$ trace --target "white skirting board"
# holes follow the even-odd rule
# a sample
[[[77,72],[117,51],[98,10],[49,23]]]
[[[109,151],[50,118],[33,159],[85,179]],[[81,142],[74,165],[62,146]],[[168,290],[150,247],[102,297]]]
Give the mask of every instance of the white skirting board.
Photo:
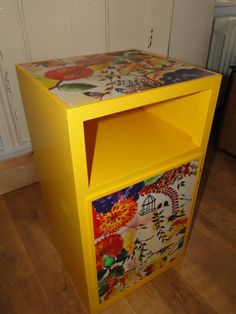
[[[33,153],[29,153],[27,154],[8,159],[2,160],[0,162],[0,195],[23,187],[34,183],[38,181],[37,173],[34,160]]]

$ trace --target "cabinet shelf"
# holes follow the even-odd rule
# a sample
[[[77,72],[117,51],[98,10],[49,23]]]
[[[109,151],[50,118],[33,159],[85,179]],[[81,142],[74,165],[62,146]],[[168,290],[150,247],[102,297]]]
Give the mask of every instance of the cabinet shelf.
[[[182,131],[171,124],[156,116],[148,112],[143,107],[138,109],[127,111],[122,113],[101,118],[94,121],[97,126],[96,133],[96,140],[93,153],[90,178],[90,188],[94,189],[102,183],[108,183],[124,176],[128,176],[138,170],[142,170],[151,166],[170,161],[170,159],[176,158],[187,153],[198,149],[198,146],[193,143],[191,135]]]

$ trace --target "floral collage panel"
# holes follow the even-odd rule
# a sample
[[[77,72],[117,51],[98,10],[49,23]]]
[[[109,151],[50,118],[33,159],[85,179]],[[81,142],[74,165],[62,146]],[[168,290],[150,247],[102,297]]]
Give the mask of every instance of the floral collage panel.
[[[181,252],[183,247],[187,226],[190,215],[192,196],[198,168],[199,160],[194,160],[180,166],[96,200],[92,201],[93,213],[94,232],[99,298],[100,303],[123,290],[128,288],[158,269],[174,261]]]
[[[130,50],[117,52],[51,60],[47,61],[35,62],[21,65],[29,72],[45,87],[53,94],[69,106],[82,105],[103,100],[154,88],[199,78],[212,75],[214,73],[174,60],[163,58],[151,53],[137,50]]]

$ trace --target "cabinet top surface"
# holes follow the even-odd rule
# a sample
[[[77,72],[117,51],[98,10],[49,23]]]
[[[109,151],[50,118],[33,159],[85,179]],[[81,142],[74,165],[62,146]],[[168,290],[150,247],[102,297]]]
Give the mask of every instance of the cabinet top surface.
[[[35,78],[38,82],[69,107],[89,104],[103,100],[113,98],[143,91],[168,85],[212,75],[215,73],[178,61],[164,58],[148,52],[136,50],[130,50],[124,51],[92,55],[59,59],[23,64],[21,66]]]

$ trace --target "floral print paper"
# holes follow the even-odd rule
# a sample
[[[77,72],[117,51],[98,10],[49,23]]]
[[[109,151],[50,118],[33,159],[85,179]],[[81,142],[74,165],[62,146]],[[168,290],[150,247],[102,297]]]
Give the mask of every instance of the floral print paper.
[[[82,105],[107,99],[134,93],[141,91],[207,76],[212,75],[213,73],[193,66],[172,60],[163,58],[147,52],[136,50],[131,50],[127,51],[115,52],[80,57],[76,57],[29,63],[23,65],[37,80],[53,94],[69,106]]]
[[[93,211],[94,233],[99,297],[100,303],[123,290],[133,285],[143,278],[149,275],[154,271],[174,261],[181,252],[184,242],[187,226],[189,219],[193,192],[198,166],[198,160],[194,160],[181,166],[165,172],[153,177],[96,200],[92,201]]]

